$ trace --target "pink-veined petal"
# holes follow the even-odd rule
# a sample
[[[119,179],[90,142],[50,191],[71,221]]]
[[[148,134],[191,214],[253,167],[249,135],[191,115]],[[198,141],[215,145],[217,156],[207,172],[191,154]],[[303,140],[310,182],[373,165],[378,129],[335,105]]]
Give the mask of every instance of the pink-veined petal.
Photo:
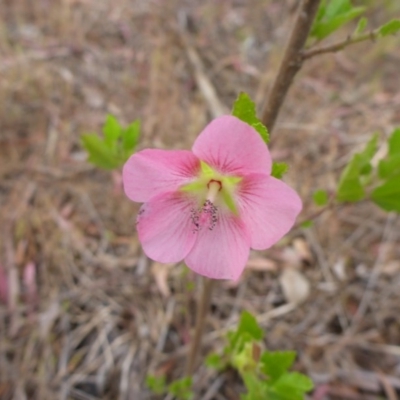
[[[163,263],[167,263],[178,262],[185,258],[194,245],[198,233],[194,231],[194,225],[191,219],[191,211],[195,204],[188,196],[178,192],[170,192],[158,196],[143,205],[138,215],[137,230],[143,249],[147,256],[156,261]]]
[[[259,250],[269,248],[283,237],[292,227],[296,219],[302,208],[302,201],[295,191],[282,181],[270,176],[255,174],[246,177],[241,184],[237,194],[239,210],[241,218],[246,225],[250,233],[251,239],[251,248]]]
[[[185,259],[187,266],[195,272],[201,275],[216,279],[226,279],[237,280],[242,273],[249,255],[250,245],[250,238],[245,226],[239,218],[228,213],[221,213],[218,217],[218,221],[212,230],[204,226],[198,233],[198,237],[193,247]]]
[[[270,174],[272,163],[268,148],[257,131],[249,125],[235,117],[226,115],[215,119],[208,124],[198,137],[195,142],[192,149],[194,154],[200,159],[218,170],[222,173],[233,175],[244,175],[252,173],[261,173]]]
[[[178,187],[193,180],[199,170],[199,160],[194,156],[192,152],[184,150],[176,150],[170,151],[155,149],[146,149],[131,156],[125,164],[123,168],[123,182],[126,195],[132,200],[138,202],[145,202],[158,195],[167,192],[177,190]]]

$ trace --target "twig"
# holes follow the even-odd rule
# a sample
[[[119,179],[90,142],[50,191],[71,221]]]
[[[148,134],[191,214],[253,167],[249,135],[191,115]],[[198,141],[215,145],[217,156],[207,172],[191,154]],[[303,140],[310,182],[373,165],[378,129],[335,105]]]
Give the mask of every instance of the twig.
[[[335,52],[342,50],[346,47],[353,44],[368,40],[374,40],[378,38],[379,34],[379,29],[374,30],[364,34],[356,35],[358,36],[349,35],[345,40],[339,41],[333,44],[318,48],[312,49],[308,49],[302,52],[302,59],[305,60],[321,54]]]
[[[280,109],[290,86],[296,74],[301,68],[303,61],[302,51],[308,37],[316,13],[321,0],[303,0],[299,8],[296,20],[288,43],[276,78],[274,82],[267,101],[262,112],[262,122],[266,125],[270,132],[272,131]]]
[[[187,365],[186,372],[188,376],[191,376],[194,370],[195,365],[197,356],[201,345],[201,341],[204,329],[207,314],[210,303],[213,285],[214,281],[208,278],[204,278],[201,296],[198,305],[195,329],[194,336],[191,341],[190,348],[189,356],[187,360]]]

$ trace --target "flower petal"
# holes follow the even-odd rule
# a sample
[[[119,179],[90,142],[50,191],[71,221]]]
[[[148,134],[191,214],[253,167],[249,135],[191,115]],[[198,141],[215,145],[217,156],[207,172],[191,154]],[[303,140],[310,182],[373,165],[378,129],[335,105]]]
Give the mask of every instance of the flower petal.
[[[192,149],[194,154],[199,158],[218,170],[222,173],[234,175],[241,175],[253,173],[261,173],[270,174],[272,163],[268,148],[257,131],[249,125],[235,117],[226,115],[215,119],[207,125],[198,137],[195,142]]]
[[[191,218],[191,211],[195,205],[191,198],[184,194],[177,192],[173,192],[160,195],[143,205],[139,213],[137,227],[140,242],[146,255],[152,259],[159,262],[166,263],[177,262],[185,258],[194,245],[198,233],[194,231],[194,225]]]
[[[131,156],[125,164],[123,170],[123,179],[125,194],[132,200],[138,202],[144,202],[159,194],[175,190],[180,186],[189,182],[195,177],[199,170],[200,166],[199,160],[190,151],[180,150],[170,151],[154,149],[146,149]]]
[[[302,208],[302,201],[296,192],[285,183],[273,177],[259,174],[255,174],[246,177],[242,182],[237,194],[238,205],[241,218],[249,230],[251,238],[251,248],[259,250],[269,248],[278,241],[290,230]]]
[[[240,276],[244,268],[248,258],[250,245],[250,239],[246,228],[240,219],[228,213],[221,213],[218,216],[218,222],[212,230],[203,227],[198,233],[198,237],[194,246],[185,259],[187,266],[195,272],[213,279],[228,279],[237,280]]]

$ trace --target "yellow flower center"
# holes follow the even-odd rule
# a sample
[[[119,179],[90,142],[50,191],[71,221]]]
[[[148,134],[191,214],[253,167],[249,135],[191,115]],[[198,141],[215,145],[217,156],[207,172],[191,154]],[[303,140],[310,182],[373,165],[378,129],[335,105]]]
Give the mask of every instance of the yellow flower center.
[[[189,184],[184,185],[179,189],[182,191],[194,194],[198,199],[201,206],[204,206],[205,203],[212,204],[214,207],[219,206],[225,206],[237,216],[238,212],[234,196],[236,188],[242,179],[241,177],[231,176],[226,176],[221,174],[206,163],[202,161],[200,161],[201,167],[197,179]]]

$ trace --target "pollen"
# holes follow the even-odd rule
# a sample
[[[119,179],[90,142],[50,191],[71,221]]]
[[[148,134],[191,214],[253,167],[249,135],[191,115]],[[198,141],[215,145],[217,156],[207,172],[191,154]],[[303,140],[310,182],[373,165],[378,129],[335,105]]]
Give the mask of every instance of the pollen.
[[[201,208],[197,210],[193,208],[191,210],[191,219],[194,226],[193,233],[197,232],[203,228],[207,228],[210,230],[214,229],[218,221],[218,209],[211,201],[207,199]]]

